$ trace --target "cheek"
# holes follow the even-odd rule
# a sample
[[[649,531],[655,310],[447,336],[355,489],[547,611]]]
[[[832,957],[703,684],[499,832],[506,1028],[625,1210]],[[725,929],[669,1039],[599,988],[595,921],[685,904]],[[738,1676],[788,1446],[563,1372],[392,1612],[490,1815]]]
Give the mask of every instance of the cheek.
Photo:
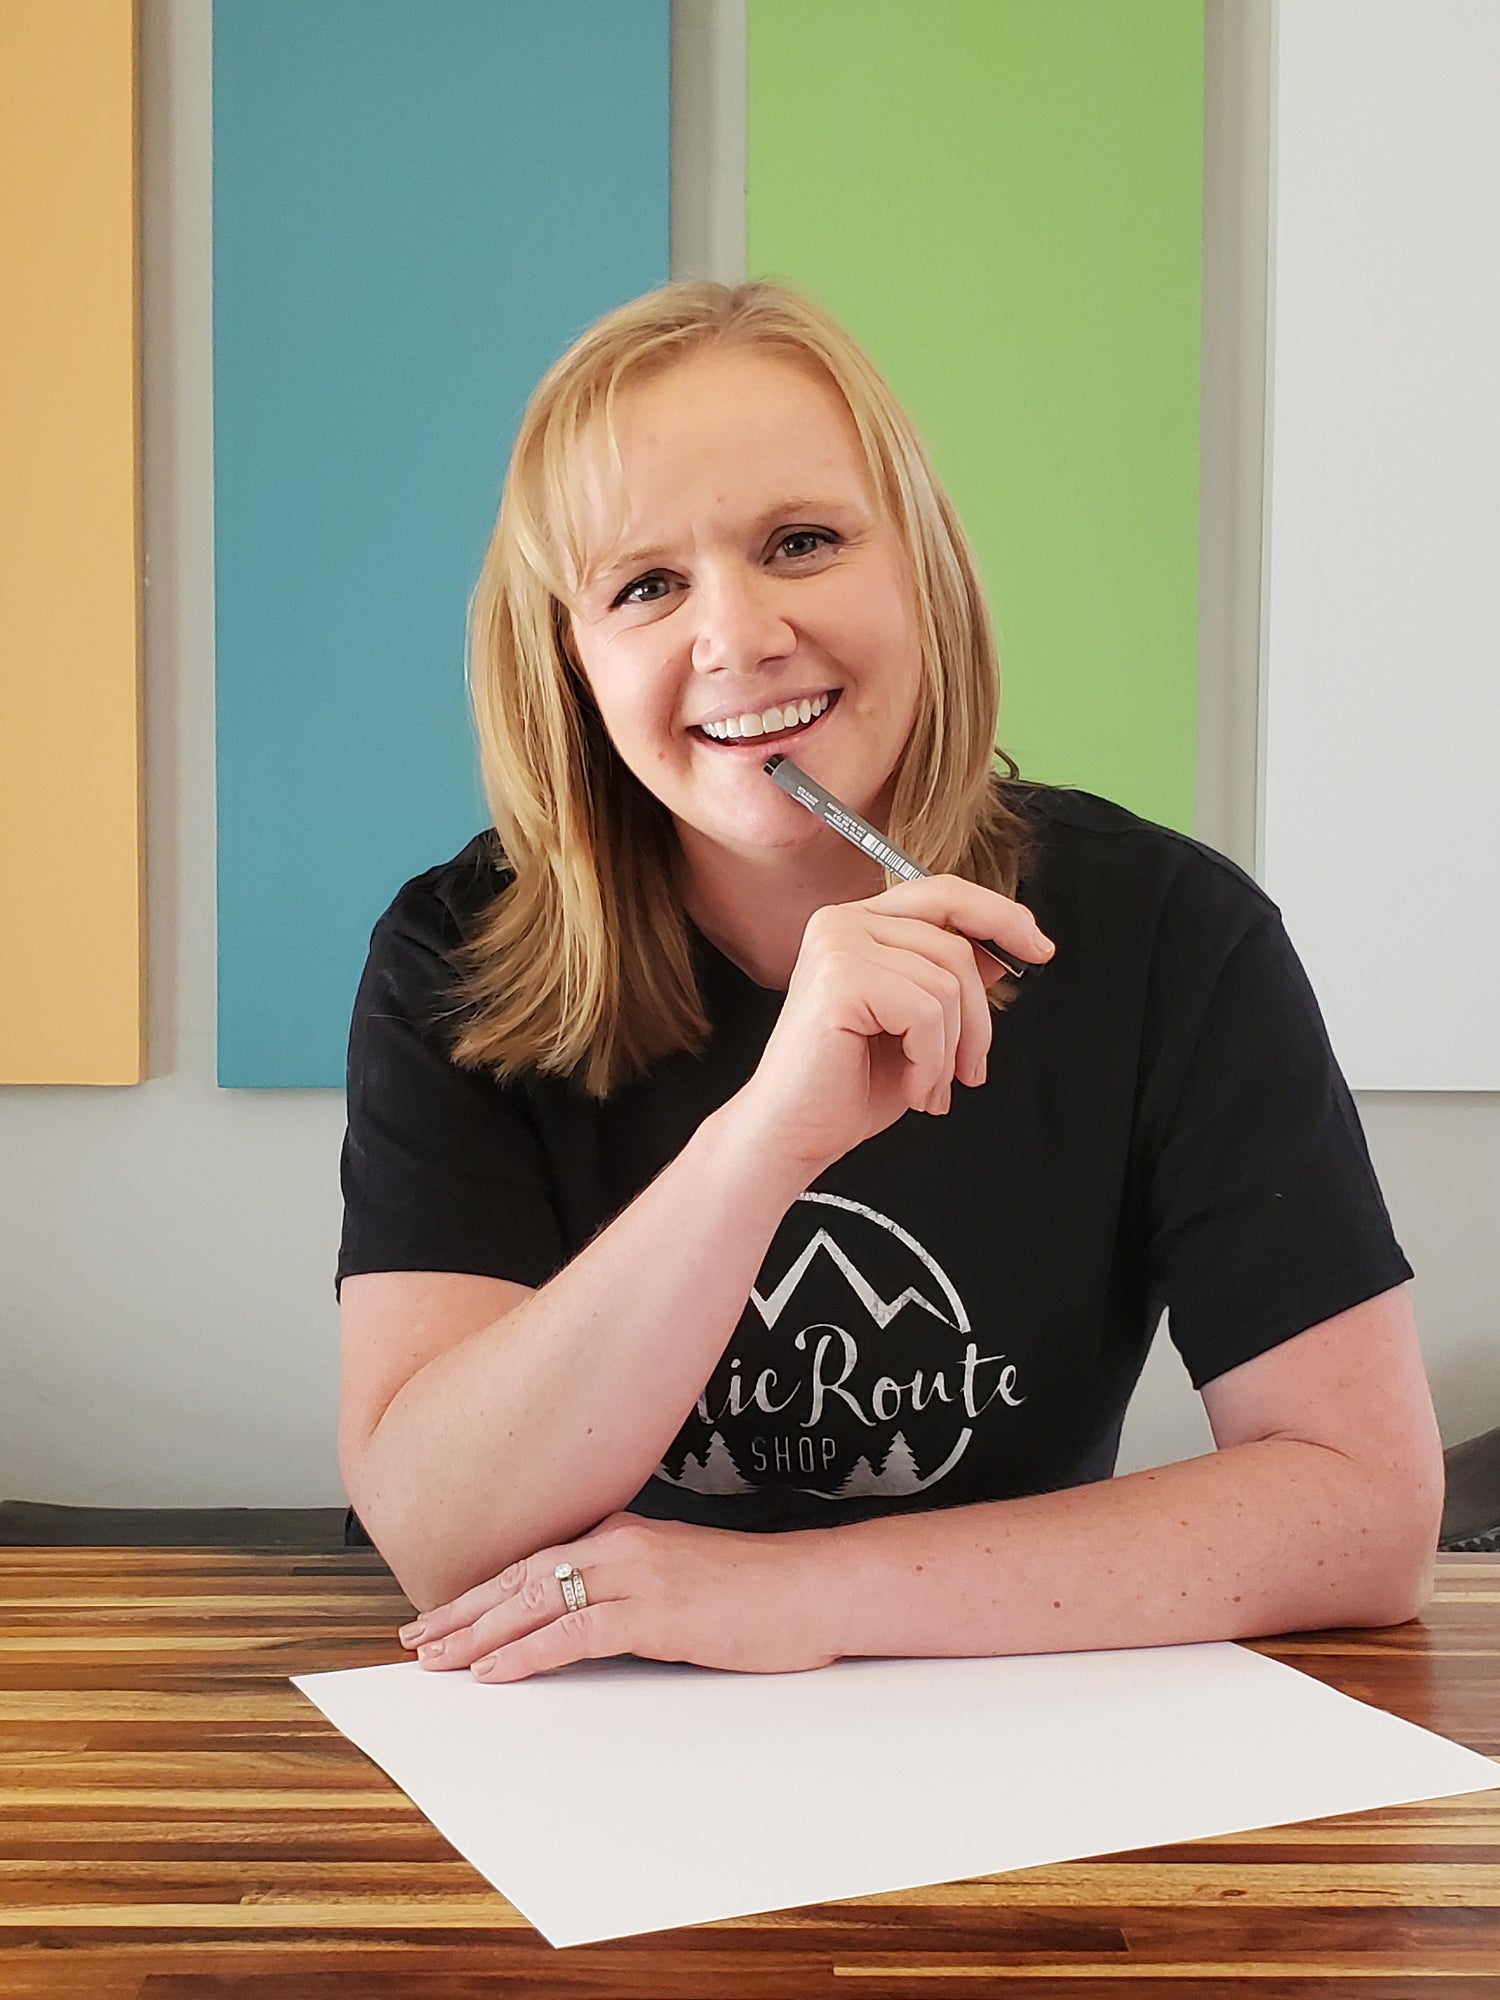
[[[850,629],[860,657],[872,666],[878,666],[878,678],[882,699],[891,699],[900,707],[916,701],[921,681],[921,644],[920,629],[915,610],[905,593],[894,587],[867,595],[859,603],[857,624]]]
[[[675,738],[675,710],[669,678],[649,657],[622,655],[595,669],[590,681],[596,704],[609,736],[629,764],[662,763],[671,753],[671,739]]]
[[[868,643],[877,644],[885,657],[902,657],[909,651],[915,651],[918,641],[918,618],[912,594],[900,578],[885,571],[871,588],[867,580],[849,605],[850,615],[860,626]]]

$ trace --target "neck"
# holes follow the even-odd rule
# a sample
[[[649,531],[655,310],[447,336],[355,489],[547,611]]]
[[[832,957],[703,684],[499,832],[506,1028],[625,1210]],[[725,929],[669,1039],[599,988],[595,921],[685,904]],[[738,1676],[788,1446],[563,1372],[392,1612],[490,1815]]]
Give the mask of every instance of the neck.
[[[759,985],[784,992],[788,987],[807,921],[819,907],[876,895],[886,886],[882,868],[828,829],[814,826],[811,839],[789,849],[731,851],[702,840],[694,830],[679,825],[678,883],[687,913],[703,935]]]

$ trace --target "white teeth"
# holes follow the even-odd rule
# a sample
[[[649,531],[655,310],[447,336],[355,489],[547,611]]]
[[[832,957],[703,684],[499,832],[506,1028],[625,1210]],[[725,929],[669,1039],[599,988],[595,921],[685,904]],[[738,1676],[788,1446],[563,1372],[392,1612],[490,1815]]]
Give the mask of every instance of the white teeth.
[[[776,733],[784,729],[807,724],[830,706],[831,695],[826,693],[817,697],[787,704],[783,707],[773,706],[758,714],[747,714],[702,726],[705,733],[716,740],[730,741]]]

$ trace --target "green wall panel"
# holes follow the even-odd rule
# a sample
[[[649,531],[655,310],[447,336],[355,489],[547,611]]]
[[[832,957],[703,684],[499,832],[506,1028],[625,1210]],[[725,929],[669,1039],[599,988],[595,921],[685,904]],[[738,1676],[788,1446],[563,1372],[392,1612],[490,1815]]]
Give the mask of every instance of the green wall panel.
[[[751,274],[781,277],[819,296],[867,346],[915,417],[980,555],[1006,672],[1000,737],[1030,776],[1103,792],[1149,817],[1190,830],[1194,813],[1203,27],[1202,0],[749,0],[748,235]]]

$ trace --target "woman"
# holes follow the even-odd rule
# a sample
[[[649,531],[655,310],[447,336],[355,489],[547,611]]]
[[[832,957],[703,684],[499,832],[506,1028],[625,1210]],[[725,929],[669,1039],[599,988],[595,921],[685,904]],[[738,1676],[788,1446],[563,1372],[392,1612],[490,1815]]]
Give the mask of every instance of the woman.
[[[1102,801],[994,774],[997,664],[973,557],[909,421],[863,353],[816,307],[779,287],[676,284],[607,316],[548,372],[525,415],[473,614],[471,676],[495,832],[404,888],[376,930],[352,1028],[343,1248],[341,1461],[354,1508],[423,1615],[401,1635],[425,1664],[499,1681],[618,1651],[752,1671],[808,1668],[846,1654],[976,1654],[1147,1645],[1408,1618],[1424,1600],[1441,1499],[1440,1454],[1397,1248],[1348,1096],[1274,907],[1231,863]],[[1162,1306],[1212,1422],[1217,1450],[1183,1465],[1111,1479],[1122,1416]],[[782,792],[763,768],[777,747],[934,872],[899,886]],[[968,940],[992,941],[1036,969],[1018,984]]]

